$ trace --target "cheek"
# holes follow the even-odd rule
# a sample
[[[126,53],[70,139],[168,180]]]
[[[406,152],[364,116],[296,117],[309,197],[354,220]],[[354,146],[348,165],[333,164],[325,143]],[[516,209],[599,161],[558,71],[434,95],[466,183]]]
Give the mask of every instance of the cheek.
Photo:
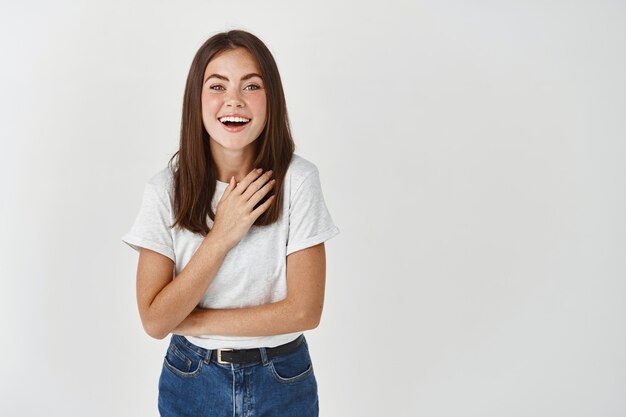
[[[265,116],[266,112],[266,98],[264,94],[259,94],[251,99],[249,102],[249,105],[254,108],[255,113]]]
[[[202,112],[204,120],[213,119],[217,113],[219,109],[219,104],[217,100],[213,99],[209,96],[203,96],[201,100]]]
[[[220,122],[216,119],[219,109],[219,105],[216,106],[215,100],[206,99],[203,97],[201,101],[202,120],[204,128],[210,135],[215,134],[216,125]]]

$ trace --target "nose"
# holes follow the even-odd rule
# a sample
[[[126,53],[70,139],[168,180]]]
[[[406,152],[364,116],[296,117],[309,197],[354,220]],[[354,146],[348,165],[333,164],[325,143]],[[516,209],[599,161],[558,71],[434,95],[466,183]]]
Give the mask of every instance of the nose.
[[[244,107],[244,103],[240,96],[240,95],[238,90],[231,90],[226,98],[226,106],[231,107]]]

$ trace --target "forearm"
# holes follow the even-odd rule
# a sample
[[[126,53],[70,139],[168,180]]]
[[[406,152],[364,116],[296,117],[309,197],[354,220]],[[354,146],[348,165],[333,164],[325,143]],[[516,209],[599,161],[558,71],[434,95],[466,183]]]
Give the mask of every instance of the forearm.
[[[309,316],[303,314],[296,304],[287,299],[277,302],[251,307],[228,309],[207,309],[197,308],[174,329],[172,333],[191,336],[208,335],[239,336],[266,336],[296,332],[315,328],[318,324],[310,320]]]
[[[171,331],[176,334],[194,336],[212,335],[235,336],[265,336],[288,333],[292,333],[316,328],[320,322],[324,301],[325,277],[325,252],[323,243],[294,253],[287,257],[287,280],[288,296],[283,300],[276,302],[251,307],[228,309],[206,309],[198,308],[194,310]]]
[[[182,321],[188,316],[198,304],[212,282],[228,251],[220,242],[213,239],[209,233],[180,274],[159,292],[150,305],[148,314],[152,337],[164,338]]]

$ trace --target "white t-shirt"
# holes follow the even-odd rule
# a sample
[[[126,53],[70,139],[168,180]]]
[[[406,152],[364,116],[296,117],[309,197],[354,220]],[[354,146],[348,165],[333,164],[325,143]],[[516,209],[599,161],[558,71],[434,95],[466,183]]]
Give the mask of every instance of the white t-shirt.
[[[292,253],[328,240],[340,232],[334,223],[324,201],[318,169],[312,162],[294,154],[286,174],[283,187],[284,197],[281,215],[277,222],[267,226],[252,226],[239,243],[228,252],[212,282],[198,305],[203,308],[242,308],[275,302],[286,298],[286,256]],[[174,222],[173,211],[173,178],[168,166],[147,181],[138,215],[129,232],[121,240],[139,252],[140,246],[160,253],[175,261],[175,277],[181,272],[203,240],[203,236],[178,227],[168,227]],[[294,340],[301,332],[255,337],[208,335],[198,337],[184,336],[193,343],[208,349],[226,348],[243,349],[259,347],[273,347]],[[228,184],[218,180],[212,202],[213,212]],[[212,228],[213,222],[207,215],[207,224]]]

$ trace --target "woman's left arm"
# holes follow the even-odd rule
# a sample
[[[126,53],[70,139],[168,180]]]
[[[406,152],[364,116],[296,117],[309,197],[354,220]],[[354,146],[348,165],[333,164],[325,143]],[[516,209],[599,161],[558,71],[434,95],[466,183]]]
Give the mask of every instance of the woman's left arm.
[[[208,335],[241,336],[266,336],[303,331],[316,328],[320,321],[323,307],[325,286],[325,273],[326,267],[324,242],[314,246],[287,255],[286,265],[287,297],[281,301],[252,307],[228,309],[211,309],[195,308],[171,333],[191,336]]]

